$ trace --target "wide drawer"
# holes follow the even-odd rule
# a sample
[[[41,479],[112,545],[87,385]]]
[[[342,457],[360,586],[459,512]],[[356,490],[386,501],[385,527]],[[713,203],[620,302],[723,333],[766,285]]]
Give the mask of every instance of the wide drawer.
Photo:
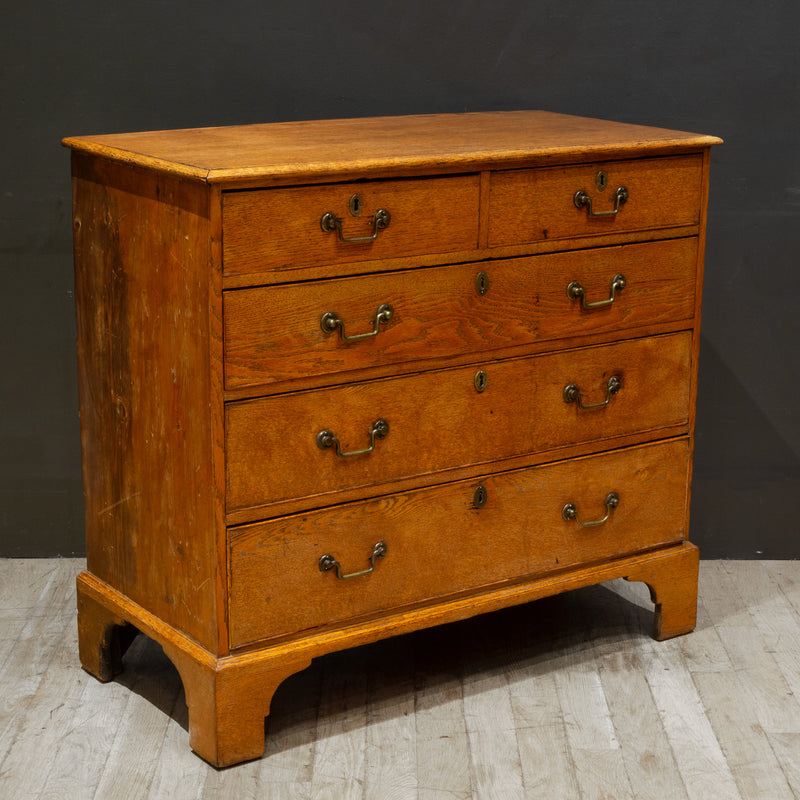
[[[682,439],[418,490],[233,529],[229,533],[230,604],[229,613],[231,647],[238,647],[257,640],[287,635],[372,613],[619,556],[684,539],[689,454],[687,441]],[[371,573],[348,579],[349,574],[371,569]]]
[[[456,177],[383,181],[232,192],[223,195],[223,266],[226,275],[286,270],[301,267],[475,249],[478,241],[479,175],[465,175]]]
[[[577,237],[599,236],[630,231],[700,224],[703,168],[702,156],[698,155],[589,164],[492,173],[489,224],[489,247]],[[626,198],[617,207],[616,192],[624,188]],[[584,192],[586,201],[575,200],[577,192]]]
[[[697,239],[693,237],[656,242],[396,272],[318,282],[235,290],[224,292],[225,386],[229,389],[344,373],[368,368],[523,345],[545,339],[626,331],[641,326],[691,319],[694,313]],[[614,279],[622,275],[624,289],[611,289]],[[567,291],[578,283],[584,294]]]
[[[691,337],[690,331],[532,357],[521,358],[232,403],[226,405],[227,512],[298,498],[329,496],[345,489],[380,485],[392,481],[576,444],[687,424],[690,392]]]

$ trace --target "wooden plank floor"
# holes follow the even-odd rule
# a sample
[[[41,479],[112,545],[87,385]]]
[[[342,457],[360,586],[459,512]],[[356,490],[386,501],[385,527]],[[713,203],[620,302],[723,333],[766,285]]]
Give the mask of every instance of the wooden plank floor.
[[[0,797],[16,800],[102,798],[215,798],[331,798],[454,800],[461,798],[585,798],[699,800],[800,798],[800,562],[701,562],[699,624],[694,634],[658,644],[649,637],[653,612],[645,586],[618,581],[478,618],[325,657],[283,684],[275,698],[264,759],[218,772],[188,750],[187,713],[178,673],[153,642],[138,636],[125,659],[125,673],[104,686],[82,671],[77,660],[74,578],[84,564],[79,560],[0,560]]]

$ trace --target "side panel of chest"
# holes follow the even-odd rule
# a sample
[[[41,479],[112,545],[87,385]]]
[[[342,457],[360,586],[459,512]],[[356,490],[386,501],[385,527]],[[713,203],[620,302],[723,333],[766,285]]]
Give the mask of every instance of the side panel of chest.
[[[88,570],[213,651],[218,648],[217,577],[216,549],[219,514],[214,446],[215,412],[221,418],[221,402],[214,384],[221,367],[219,313],[214,313],[220,277],[209,270],[210,217],[206,188],[138,173],[76,155],[73,178],[75,271],[81,426]]]

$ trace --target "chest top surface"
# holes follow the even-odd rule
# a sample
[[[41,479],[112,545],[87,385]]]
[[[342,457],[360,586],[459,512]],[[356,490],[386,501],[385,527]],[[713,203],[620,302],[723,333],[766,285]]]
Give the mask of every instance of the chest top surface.
[[[717,137],[539,111],[513,111],[304,121],[75,137],[64,138],[63,144],[74,150],[206,182],[239,185],[255,181],[280,182],[331,178],[354,173],[373,176],[395,172],[442,173],[459,169],[502,168],[554,162],[569,155],[571,160],[589,160],[596,157],[611,158],[623,154],[660,155],[697,149],[722,142]]]

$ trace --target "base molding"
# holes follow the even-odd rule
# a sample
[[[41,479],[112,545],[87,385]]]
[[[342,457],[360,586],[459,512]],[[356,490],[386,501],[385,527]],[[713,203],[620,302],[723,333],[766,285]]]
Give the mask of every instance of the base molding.
[[[189,711],[190,747],[208,762],[220,768],[262,756],[264,749],[264,724],[276,689],[286,678],[308,667],[314,657],[438,625],[618,578],[647,583],[655,608],[653,637],[660,641],[692,631],[696,623],[699,552],[693,544],[683,542],[675,546],[557,574],[544,576],[466,596],[452,598],[331,629],[321,630],[290,641],[268,644],[246,652],[218,657],[87,571],[77,577],[79,648],[82,667],[101,681],[109,681],[121,668],[121,658],[137,629],[160,644],[182,679]]]

